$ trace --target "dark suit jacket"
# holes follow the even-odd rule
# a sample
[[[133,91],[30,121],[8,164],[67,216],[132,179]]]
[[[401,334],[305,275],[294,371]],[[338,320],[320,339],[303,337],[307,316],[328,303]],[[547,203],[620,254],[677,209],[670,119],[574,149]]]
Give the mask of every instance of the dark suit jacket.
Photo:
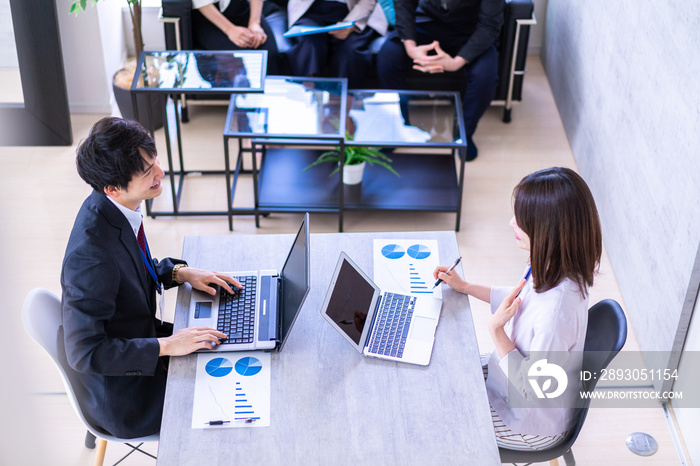
[[[66,250],[61,277],[62,295],[64,366],[73,383],[82,410],[92,424],[106,432],[121,438],[132,438],[156,433],[160,430],[166,379],[165,361],[159,358],[159,345],[156,338],[156,286],[145,268],[136,237],[126,218],[104,194],[95,191],[84,202],[77,216]],[[166,288],[174,286],[171,277],[173,265],[183,261],[168,259],[156,263],[156,273]]]

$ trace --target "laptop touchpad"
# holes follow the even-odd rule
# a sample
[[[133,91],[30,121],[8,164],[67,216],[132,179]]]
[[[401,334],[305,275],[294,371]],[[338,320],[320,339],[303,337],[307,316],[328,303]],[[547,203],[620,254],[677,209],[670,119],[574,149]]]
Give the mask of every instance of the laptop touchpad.
[[[194,317],[197,319],[207,319],[211,317],[212,302],[195,302],[195,308]]]
[[[411,339],[414,339],[427,342],[431,342],[434,337],[435,319],[425,318],[426,317],[415,316],[413,319],[413,324],[410,336]]]

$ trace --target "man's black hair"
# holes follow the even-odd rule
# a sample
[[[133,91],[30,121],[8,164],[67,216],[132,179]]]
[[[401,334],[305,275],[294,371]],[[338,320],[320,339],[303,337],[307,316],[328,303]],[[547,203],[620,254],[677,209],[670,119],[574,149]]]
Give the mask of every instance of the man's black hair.
[[[105,188],[111,186],[125,190],[134,176],[142,173],[146,170],[147,164],[139,149],[143,150],[152,157],[156,155],[155,143],[146,129],[137,122],[114,117],[105,117],[97,122],[92,128],[87,138],[81,142],[77,150],[76,166],[80,177],[97,191],[103,192]]]

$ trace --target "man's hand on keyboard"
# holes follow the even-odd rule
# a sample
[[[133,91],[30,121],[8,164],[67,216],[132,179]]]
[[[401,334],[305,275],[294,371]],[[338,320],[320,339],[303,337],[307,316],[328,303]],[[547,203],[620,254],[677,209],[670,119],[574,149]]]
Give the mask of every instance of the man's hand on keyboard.
[[[178,331],[168,337],[157,338],[160,348],[159,356],[181,356],[189,354],[199,349],[212,349],[222,340],[228,337],[222,332],[206,327],[190,327]]]
[[[234,293],[233,287],[240,289],[244,288],[239,281],[228,275],[223,273],[203,270],[190,267],[183,267],[178,270],[178,277],[179,281],[188,283],[194,288],[212,295],[216,295],[216,288],[210,285],[218,285],[230,293]]]

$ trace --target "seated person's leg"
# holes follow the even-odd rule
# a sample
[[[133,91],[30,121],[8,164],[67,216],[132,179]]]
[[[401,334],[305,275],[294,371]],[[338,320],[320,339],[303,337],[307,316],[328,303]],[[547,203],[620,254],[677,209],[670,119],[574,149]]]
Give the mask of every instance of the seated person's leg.
[[[348,78],[348,89],[360,89],[364,87],[364,82],[369,69],[372,65],[373,56],[368,46],[380,35],[370,27],[366,27],[362,32],[353,32],[344,40],[332,39],[331,70],[333,76]]]
[[[267,36],[266,42],[259,47],[258,50],[266,50],[268,53],[267,64],[268,62],[267,71],[267,75],[277,75],[280,71],[280,66],[279,62],[280,58],[274,34],[270,26],[267,22],[264,17],[261,20],[261,26]]]
[[[377,72],[379,81],[382,88],[387,89],[406,89],[406,76],[413,63],[406,53],[403,44],[395,31],[390,33],[379,51],[377,58]]]
[[[297,76],[319,76],[326,66],[331,35],[327,34],[314,34],[296,37],[296,43],[287,53],[288,60],[293,74]],[[342,21],[348,13],[347,5],[336,1],[316,0],[294,25],[321,26],[327,26]]]
[[[302,36],[295,38],[296,42],[287,53],[288,62],[294,76],[319,76],[325,64],[328,53],[328,45],[329,39],[326,34],[314,34],[312,35]],[[302,17],[294,25],[317,26],[324,26],[309,18]]]
[[[465,72],[467,82],[466,89],[463,100],[463,109],[465,129],[469,140],[475,132],[479,120],[483,115],[490,104],[495,94],[498,83],[498,54],[494,45],[466,67]]]

